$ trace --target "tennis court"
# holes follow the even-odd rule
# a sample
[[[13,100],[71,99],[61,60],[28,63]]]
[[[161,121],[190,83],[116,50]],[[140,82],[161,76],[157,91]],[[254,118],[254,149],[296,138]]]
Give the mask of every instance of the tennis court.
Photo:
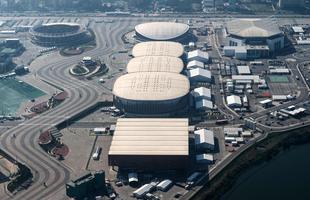
[[[283,75],[270,75],[269,78],[271,83],[289,83],[289,78],[287,76]]]

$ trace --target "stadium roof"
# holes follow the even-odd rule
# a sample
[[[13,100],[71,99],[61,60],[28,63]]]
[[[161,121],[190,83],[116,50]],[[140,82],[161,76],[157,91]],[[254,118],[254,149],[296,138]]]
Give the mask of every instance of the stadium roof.
[[[239,20],[234,20],[227,23],[227,29],[228,33],[234,35],[242,37],[269,37],[280,34],[282,33],[276,23],[270,19],[237,19]]]
[[[40,25],[45,26],[51,26],[60,25],[75,26],[81,26],[81,25],[77,23],[67,22],[55,22],[53,23],[45,23]]]
[[[121,118],[117,120],[116,127],[110,148],[109,155],[188,155],[189,153],[188,119],[186,118]]]
[[[183,69],[184,65],[182,60],[180,58],[168,56],[145,56],[141,57],[137,57],[130,60],[127,66],[127,71],[128,73],[141,72],[169,72],[180,73]]]
[[[145,56],[167,56],[180,57],[183,55],[184,51],[182,44],[175,42],[155,41],[157,42],[145,42],[139,43],[133,47],[132,53],[134,57]]]
[[[190,85],[188,78],[185,76],[180,74],[167,72],[142,72],[138,73],[133,73],[124,75],[118,78],[114,84],[113,91],[114,95],[124,99],[136,100],[145,101],[151,101],[166,100],[175,99],[186,95],[189,93]]]
[[[142,36],[149,39],[154,40],[162,40],[160,41],[168,40],[172,40],[176,38],[180,37],[188,32],[189,28],[187,24],[171,22],[149,22],[151,23],[146,23],[140,24],[135,27],[135,31]]]

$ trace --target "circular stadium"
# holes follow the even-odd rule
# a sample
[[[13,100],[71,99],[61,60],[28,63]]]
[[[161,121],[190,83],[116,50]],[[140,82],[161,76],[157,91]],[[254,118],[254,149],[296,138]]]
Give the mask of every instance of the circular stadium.
[[[262,47],[263,46],[267,46],[269,51],[275,51],[284,48],[284,37],[283,33],[279,28],[276,22],[270,19],[240,19],[236,20],[233,20],[227,23],[226,29],[228,40],[229,46],[258,46]]]
[[[171,22],[148,22],[150,23],[145,23],[137,25],[135,28],[135,33],[138,38],[138,39],[142,40],[165,41],[181,41],[185,39],[190,29],[188,25],[187,24]]]
[[[164,72],[181,73],[184,67],[183,61],[180,58],[168,56],[141,56],[143,57],[138,57],[131,59],[127,65],[127,73],[144,72]]]
[[[164,41],[151,41],[149,42],[142,42],[135,45],[132,50],[132,54],[134,57],[147,56],[164,56],[181,57],[184,53],[184,49],[182,45],[182,44],[176,42]]]
[[[34,27],[30,29],[31,38],[33,43],[43,46],[65,46],[76,45],[87,42],[89,41],[91,37],[87,29],[83,26],[79,24],[73,23],[49,23],[47,24],[43,24],[35,26]]]
[[[188,104],[188,96],[190,88],[190,84],[188,78],[185,76],[180,74],[167,72],[141,72],[139,73],[133,73],[124,75],[118,78],[115,83],[113,89],[113,94],[114,104],[117,108],[126,113],[143,115],[172,114],[185,108]]]

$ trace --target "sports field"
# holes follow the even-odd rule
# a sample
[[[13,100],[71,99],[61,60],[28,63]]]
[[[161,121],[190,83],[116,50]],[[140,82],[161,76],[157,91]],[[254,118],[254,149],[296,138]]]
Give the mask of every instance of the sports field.
[[[289,80],[287,76],[283,75],[270,75],[269,78],[271,83],[289,83]]]
[[[10,114],[15,115],[16,112],[19,108],[22,103],[39,97],[45,95],[45,93],[27,84],[16,79],[10,78],[6,78],[8,79],[0,79],[0,115],[6,115]]]

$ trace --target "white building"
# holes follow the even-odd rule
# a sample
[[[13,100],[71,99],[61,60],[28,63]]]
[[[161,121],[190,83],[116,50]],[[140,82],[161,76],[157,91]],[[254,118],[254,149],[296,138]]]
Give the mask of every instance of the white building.
[[[200,100],[196,100],[195,103],[195,108],[198,110],[210,110],[214,108],[213,102],[209,100],[203,99],[198,99]]]
[[[198,87],[200,88],[195,88],[192,92],[192,93],[196,100],[203,99],[205,99],[211,101],[212,99],[211,89],[204,87]]]
[[[237,83],[241,83],[239,84],[243,83],[245,84],[248,83],[252,83],[257,84],[261,82],[261,80],[258,75],[232,75],[232,80]]]
[[[271,107],[272,105],[272,100],[270,99],[267,99],[263,100],[259,102],[264,108]]]
[[[196,60],[204,63],[208,63],[209,61],[209,54],[206,52],[199,50],[196,50],[188,52],[187,59],[189,61],[191,61]]]
[[[196,162],[200,164],[211,164],[215,161],[214,160],[213,154],[198,154],[200,155],[196,155]]]
[[[239,75],[250,75],[251,73],[249,66],[237,66],[237,70]]]
[[[227,101],[227,105],[230,107],[241,107],[242,105],[241,98],[239,96],[233,95],[229,95],[231,96],[227,96],[226,101]]]
[[[232,127],[227,127],[222,131],[224,131],[224,135],[228,137],[240,137],[238,136],[242,133],[243,129],[242,128]]]
[[[195,143],[198,148],[206,149],[210,150],[214,150],[215,144],[214,135],[213,131],[205,129],[199,129],[201,130],[197,130],[194,132],[195,136]]]
[[[290,74],[290,70],[286,68],[275,68],[277,69],[272,69],[268,70],[270,71],[270,74],[278,74],[282,75],[286,74],[286,75]]]
[[[210,83],[212,82],[212,78],[211,71],[205,69],[197,68],[196,69],[192,69],[188,71],[188,76],[191,82],[206,82]]]
[[[270,53],[274,53],[284,48],[284,36],[283,32],[279,28],[279,26],[273,20],[267,19],[243,19],[233,20],[227,23],[226,29],[227,35],[227,46],[224,47],[224,55],[229,56],[235,57],[239,59],[249,59],[257,58],[266,57],[270,55]]]
[[[188,69],[202,68],[203,70],[204,66],[204,63],[196,60],[193,60],[189,62],[188,61],[187,68]]]

